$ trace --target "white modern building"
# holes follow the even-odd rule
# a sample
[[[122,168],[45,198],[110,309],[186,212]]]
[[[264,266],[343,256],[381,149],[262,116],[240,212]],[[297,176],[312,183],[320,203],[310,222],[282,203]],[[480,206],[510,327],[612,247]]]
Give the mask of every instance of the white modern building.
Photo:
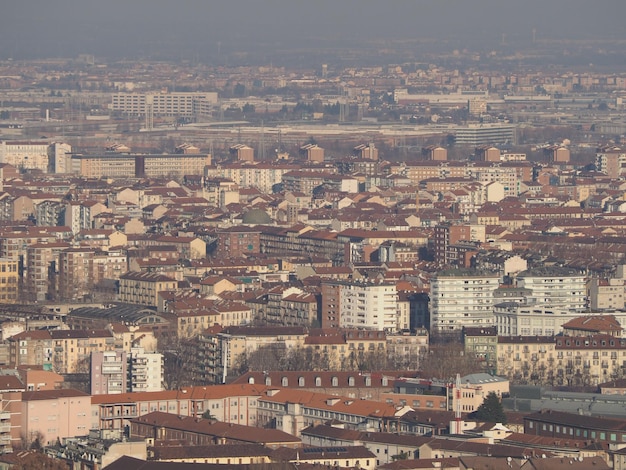
[[[523,304],[512,302],[506,302],[494,305],[494,317],[499,336],[548,336],[557,335],[563,332],[563,325],[576,318],[586,316],[598,315],[598,312],[580,311],[552,307],[539,304]],[[621,325],[626,325],[626,311],[602,311],[603,316],[608,313],[614,316]]]
[[[394,283],[347,283],[342,283],[340,298],[340,327],[347,328],[363,328],[392,332],[397,330],[398,298],[396,287]]]
[[[442,332],[454,330],[459,330],[464,327],[488,326],[493,324],[493,307],[494,291],[500,286],[500,278],[497,274],[485,273],[464,269],[441,271],[431,281],[431,318],[430,323],[431,329]]]
[[[162,354],[153,352],[149,353],[144,352],[143,348],[132,348],[130,353],[121,350],[92,353],[91,358],[90,376],[91,380],[91,395],[112,394],[120,394],[130,392],[154,392],[163,390],[163,359]]]
[[[586,283],[585,276],[574,269],[555,267],[544,267],[522,272],[517,276],[517,286],[531,290],[533,296],[539,304],[557,308],[579,311],[586,307]]]
[[[154,352],[147,353],[141,348],[132,348],[128,361],[128,386],[129,392],[144,392],[159,391],[163,390],[163,358],[162,354]]]
[[[460,145],[476,146],[494,144],[515,143],[515,126],[507,124],[471,124],[464,126],[455,129],[456,143]]]
[[[112,98],[111,109],[128,115],[143,116],[147,115],[177,117],[194,117],[199,114],[207,113],[211,108],[217,104],[218,96],[217,92],[174,92],[170,93],[115,93]]]

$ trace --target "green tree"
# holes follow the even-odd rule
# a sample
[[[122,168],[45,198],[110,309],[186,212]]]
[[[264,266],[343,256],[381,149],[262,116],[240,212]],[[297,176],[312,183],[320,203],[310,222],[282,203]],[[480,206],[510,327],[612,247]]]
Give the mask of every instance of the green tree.
[[[472,415],[471,417],[480,421],[491,422],[506,424],[507,422],[507,417],[504,411],[500,400],[495,392],[490,392],[483,402]]]

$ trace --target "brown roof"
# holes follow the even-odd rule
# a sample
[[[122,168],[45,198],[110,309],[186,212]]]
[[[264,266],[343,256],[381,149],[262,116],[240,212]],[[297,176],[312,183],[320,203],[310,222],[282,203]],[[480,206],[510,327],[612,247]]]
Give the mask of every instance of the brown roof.
[[[233,457],[256,456],[269,456],[270,450],[262,445],[258,444],[245,444],[241,443],[235,444],[211,445],[200,446],[180,445],[171,445],[169,440],[162,442],[157,442],[155,446],[151,448],[155,460],[179,460],[193,458],[210,458]]]
[[[13,375],[0,375],[0,392],[8,391],[21,390],[26,390],[24,385],[19,378]]]
[[[293,448],[282,447],[274,450],[271,456],[274,461],[319,460],[327,460],[332,458],[337,459],[353,459],[357,458],[368,459],[374,459],[376,455],[363,446],[343,446],[339,447],[306,447],[297,449]]]
[[[577,414],[550,410],[541,410],[541,411],[525,416],[525,422],[530,421],[542,422],[561,425],[591,429],[597,429],[606,431],[610,430],[626,432],[626,420],[587,416]]]
[[[299,443],[300,439],[282,431],[275,429],[264,429],[231,423],[217,422],[209,420],[155,411],[129,421],[135,423],[145,424],[172,429],[182,430],[199,434],[207,435],[239,441],[251,443],[267,444],[274,443]]]
[[[79,390],[71,389],[61,389],[57,390],[30,391],[22,393],[22,401],[50,400],[61,398],[78,397],[90,397],[90,395],[86,393]]]
[[[171,400],[186,398],[187,399],[212,399],[241,396],[260,396],[267,387],[260,385],[236,384],[238,385],[226,385],[187,387],[182,388],[179,390],[169,390],[154,392],[138,392],[118,394],[112,394],[94,395],[91,399],[92,404],[138,403],[144,401]]]
[[[569,329],[600,333],[601,332],[621,332],[622,328],[620,324],[617,320],[614,315],[591,315],[587,316],[583,316],[577,317],[562,325],[563,329]]]

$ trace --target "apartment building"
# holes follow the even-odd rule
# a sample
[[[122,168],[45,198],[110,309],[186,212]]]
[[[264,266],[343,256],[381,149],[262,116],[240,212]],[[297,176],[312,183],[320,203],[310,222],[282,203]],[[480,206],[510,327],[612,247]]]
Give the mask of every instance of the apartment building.
[[[176,325],[176,330],[179,337],[184,338],[194,337],[199,335],[205,330],[216,324],[226,327],[233,326],[250,325],[253,319],[251,309],[244,303],[225,301],[216,301],[208,299],[197,299],[197,302],[183,302],[185,301],[175,302],[169,306],[167,316],[172,326]]]
[[[388,282],[375,283],[342,281],[338,280],[327,280],[322,282],[322,326],[325,328],[324,321],[338,324],[342,328],[364,328],[391,332],[397,330],[397,305],[398,297],[396,288],[394,283]],[[330,320],[333,316],[338,320]]]
[[[197,446],[206,447],[235,445],[259,444],[269,448],[288,447],[297,448],[301,447],[301,440],[295,436],[279,430],[268,428],[264,429],[228,422],[214,421],[206,419],[201,420],[188,416],[179,416],[175,414],[154,411],[146,415],[134,418],[130,422],[130,435],[135,438],[149,438],[164,441],[170,441],[183,439],[193,443]],[[234,459],[223,459],[222,464],[235,463]]]
[[[257,426],[257,402],[263,387],[247,384],[223,385],[205,387],[187,387],[176,390],[168,390],[156,392],[145,392],[98,395],[91,397],[91,429],[112,430],[122,432],[125,426],[129,426],[132,419],[154,412],[161,412],[200,418],[206,411],[215,419],[221,422],[253,426]]]
[[[217,104],[218,96],[217,92],[167,92],[165,93],[117,93],[112,95],[111,110],[134,116],[143,116],[150,114],[155,116],[174,117],[186,117],[193,118],[206,113],[207,106],[210,108]]]
[[[593,278],[588,281],[589,301],[589,305],[592,310],[600,310],[623,309],[626,305],[626,292],[624,279],[605,279]]]
[[[595,385],[606,382],[611,379],[622,375],[626,366],[626,339],[618,338],[605,334],[596,334],[587,337],[576,336],[572,337],[566,336],[556,338],[556,361],[555,366],[558,377],[564,377],[564,383],[568,385]]]
[[[517,142],[515,137],[516,131],[515,126],[502,124],[470,124],[465,126],[457,127],[455,131],[456,144],[477,147],[482,145],[495,144],[511,144]]]
[[[22,439],[21,432],[21,411],[22,405],[21,398],[22,392],[26,391],[26,387],[22,380],[14,375],[2,375],[0,383],[0,402],[2,406],[2,410],[0,413],[0,450],[4,453],[9,453],[21,446]]]
[[[576,270],[568,268],[550,267],[544,267],[525,271],[518,274],[517,279],[517,285],[520,287],[530,289],[534,298],[542,305],[548,305],[554,308],[560,308],[580,311],[586,307],[586,282],[585,275]]]
[[[201,338],[203,349],[199,351],[197,369],[202,371],[206,376],[214,378],[218,383],[222,383],[229,374],[241,355],[249,354],[264,346],[280,347],[286,349],[304,347],[307,334],[306,328],[297,326],[289,327],[281,327],[277,326],[269,327],[231,326],[223,329],[210,329],[205,331]]]
[[[221,228],[216,231],[217,241],[217,256],[225,257],[232,257],[236,258],[243,257],[248,254],[260,253],[260,240],[261,228],[242,226],[229,227]]]
[[[206,166],[211,164],[211,156],[206,154],[138,154],[116,153],[105,153],[101,154],[71,154],[71,172],[87,178],[96,178],[107,177],[123,179],[128,177],[149,178],[164,177],[181,178],[186,175],[202,175]]]
[[[278,227],[263,227],[260,236],[260,247],[261,253],[270,256],[282,256],[307,257],[312,253],[331,261],[336,266],[341,266],[344,262],[350,256],[346,249],[346,242],[339,240],[339,234],[334,232],[305,229],[286,229]]]
[[[286,163],[243,162],[234,162],[236,163],[221,164],[214,166],[206,167],[205,175],[208,179],[215,178],[223,178],[231,181],[241,188],[255,188],[264,193],[270,194],[274,185],[282,183],[284,174],[291,171],[300,169],[298,165]]]
[[[269,324],[288,326],[311,326],[312,322],[318,320],[318,309],[319,299],[316,295],[306,292],[301,289],[294,287],[286,287],[278,286],[269,290],[265,298],[267,302],[259,318]]]
[[[557,357],[554,337],[538,336],[499,336],[497,340],[497,348],[496,352],[497,362],[496,370],[499,375],[514,379],[537,383],[558,383],[560,377],[556,368],[557,362]]]
[[[622,176],[624,167],[626,163],[626,152],[619,147],[615,146],[606,146],[600,147],[596,150],[596,157],[595,161],[596,169],[613,179],[616,179]]]
[[[495,371],[496,367],[497,355],[498,333],[496,325],[488,327],[467,327],[463,328],[463,333],[464,349],[466,354],[470,354],[477,357],[484,369],[488,371]]]
[[[159,305],[159,300],[158,296],[159,292],[176,290],[178,283],[175,279],[159,274],[145,272],[129,272],[120,277],[119,292],[119,301],[124,302],[155,307]]]
[[[563,331],[563,325],[569,321],[581,315],[581,310],[571,310],[538,303],[501,302],[493,306],[494,323],[497,328],[499,335],[508,336],[513,336],[517,335],[526,336],[552,336]]]
[[[391,402],[396,405],[403,406],[410,406],[415,409],[426,410],[440,410],[455,411],[460,409],[462,413],[470,413],[476,410],[490,393],[495,393],[499,398],[509,394],[510,384],[508,379],[485,373],[476,373],[460,377],[460,386],[453,382],[435,379],[401,378],[394,382],[393,393],[385,393],[382,397],[387,403]]]
[[[19,296],[19,280],[18,263],[17,259],[0,258],[0,304],[6,304],[17,303]]]
[[[87,435],[91,427],[91,399],[89,395],[81,391],[70,389],[61,389],[57,390],[33,391],[22,393],[21,424],[21,433],[30,442],[37,440],[44,446],[66,438]]]
[[[500,285],[500,276],[493,274],[464,269],[440,271],[431,281],[431,328],[440,331],[459,330],[464,327],[476,327],[489,326],[493,324],[493,293]]]
[[[63,166],[62,162],[66,152],[71,152],[71,146],[67,144],[57,143],[51,143],[43,141],[0,141],[0,162],[14,166],[15,168],[29,170],[39,170],[43,172],[55,172],[59,173],[64,171],[56,171],[57,165],[61,170]]]
[[[69,248],[70,244],[59,242],[57,243],[37,243],[30,245],[26,248],[26,260],[25,291],[29,300],[34,301],[43,301],[48,300],[54,296],[57,290],[54,284],[58,273],[59,261],[59,256],[61,252]]]
[[[80,300],[91,294],[94,286],[94,264],[95,250],[87,248],[69,248],[59,253],[58,294],[60,300]]]
[[[163,356],[159,353],[150,353],[144,352],[143,348],[132,348],[129,352],[121,350],[111,351],[98,351],[92,352],[90,360],[91,394],[95,395],[108,394],[118,394],[130,392],[155,392],[163,390]]]
[[[543,410],[524,417],[524,434],[548,437],[552,438],[590,440],[594,442],[618,445],[626,442],[626,423],[622,420],[607,418],[586,416],[578,414],[547,410]]]
[[[267,388],[257,399],[258,426],[265,426],[269,423],[275,424],[275,428],[299,437],[301,432],[305,427],[318,425],[331,420],[341,423],[348,428],[373,431],[391,431],[396,429],[398,420],[412,409],[406,406],[400,407],[390,404],[366,400],[360,400],[325,394],[309,392],[305,394],[298,390],[273,388]]]
[[[435,258],[439,263],[450,264],[453,262],[458,261],[454,255],[454,250],[451,250],[451,246],[463,241],[470,242],[484,243],[486,236],[485,225],[476,223],[474,224],[452,224],[448,222],[437,225],[434,229],[434,250]]]
[[[517,197],[521,191],[521,182],[520,173],[517,168],[504,166],[490,165],[477,165],[471,168],[471,177],[478,182],[486,186],[492,183],[501,183],[504,197]]]

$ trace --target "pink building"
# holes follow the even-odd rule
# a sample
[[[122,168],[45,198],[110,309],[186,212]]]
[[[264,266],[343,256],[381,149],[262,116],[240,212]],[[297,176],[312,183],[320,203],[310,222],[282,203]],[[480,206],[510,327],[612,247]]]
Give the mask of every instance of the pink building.
[[[91,396],[81,391],[70,389],[55,390],[24,392],[22,396],[21,433],[30,443],[38,439],[42,445],[53,443],[58,439],[77,436],[86,436],[89,432],[91,421]]]

